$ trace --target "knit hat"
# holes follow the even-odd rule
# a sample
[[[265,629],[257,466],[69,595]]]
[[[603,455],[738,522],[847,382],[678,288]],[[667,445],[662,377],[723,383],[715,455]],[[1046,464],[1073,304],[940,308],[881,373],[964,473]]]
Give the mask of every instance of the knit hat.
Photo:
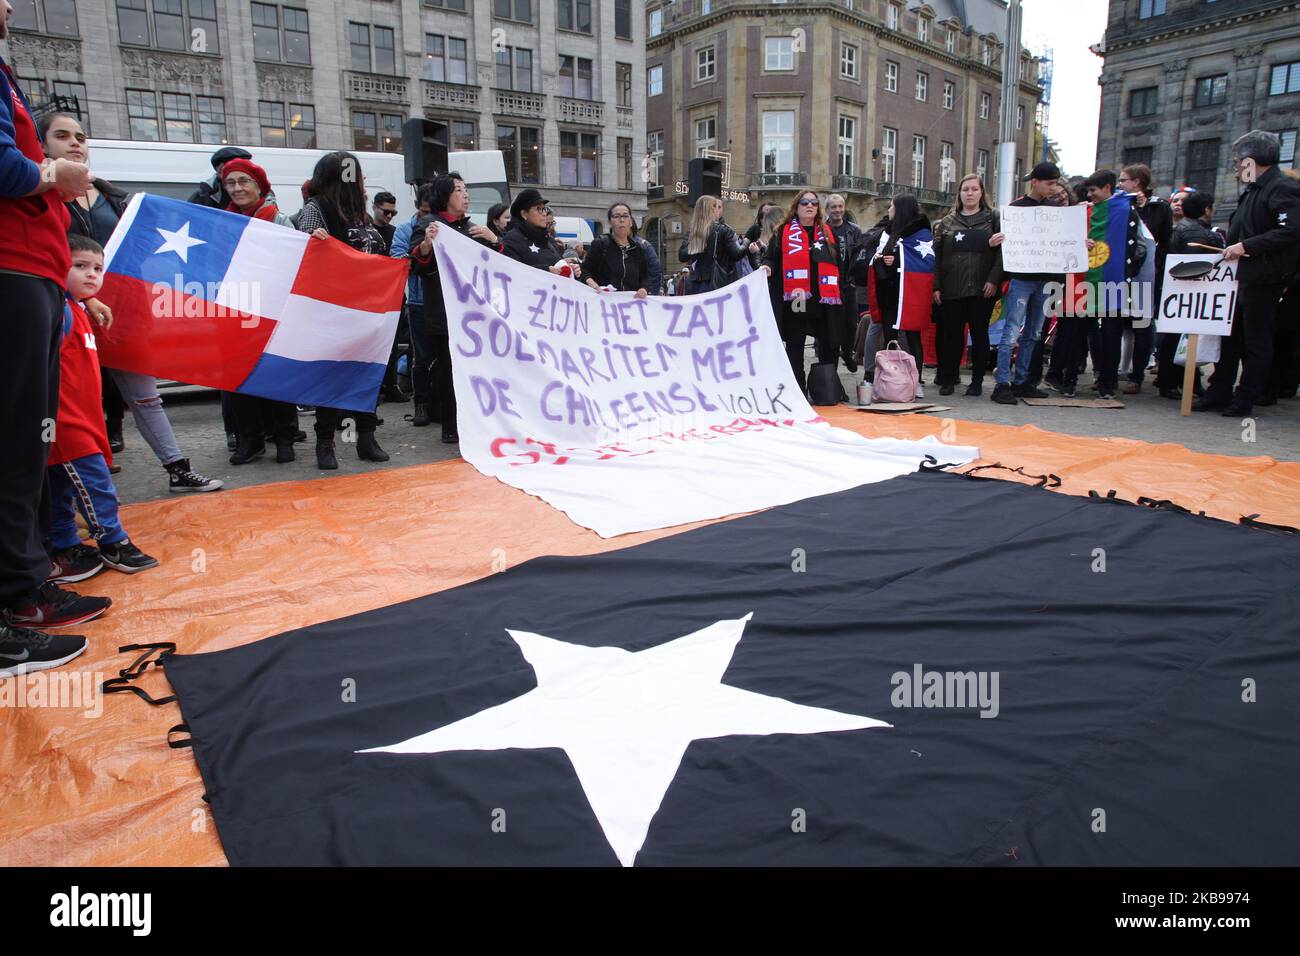
[[[263,196],[271,191],[269,180],[264,169],[248,159],[242,158],[236,158],[225,163],[221,168],[219,175],[223,182],[231,173],[243,172],[256,181]]]

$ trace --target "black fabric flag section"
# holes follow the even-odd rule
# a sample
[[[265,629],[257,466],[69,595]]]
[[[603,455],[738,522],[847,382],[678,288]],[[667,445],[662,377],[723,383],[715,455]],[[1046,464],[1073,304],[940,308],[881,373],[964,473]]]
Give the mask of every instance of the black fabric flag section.
[[[172,657],[165,668],[179,698],[225,851],[232,865],[1243,865],[1300,863],[1295,794],[1300,793],[1300,539],[1166,511],[1056,494],[1012,483],[925,472],[804,501],[607,554],[537,559],[463,587],[220,652]]]

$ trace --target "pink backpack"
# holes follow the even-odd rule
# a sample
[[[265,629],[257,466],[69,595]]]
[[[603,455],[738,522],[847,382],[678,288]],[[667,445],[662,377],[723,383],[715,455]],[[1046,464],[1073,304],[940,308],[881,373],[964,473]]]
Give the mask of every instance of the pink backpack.
[[[919,381],[919,375],[915,360],[911,354],[901,348],[898,341],[893,340],[875,354],[875,370],[873,388],[873,402],[890,402],[909,403],[914,401]]]

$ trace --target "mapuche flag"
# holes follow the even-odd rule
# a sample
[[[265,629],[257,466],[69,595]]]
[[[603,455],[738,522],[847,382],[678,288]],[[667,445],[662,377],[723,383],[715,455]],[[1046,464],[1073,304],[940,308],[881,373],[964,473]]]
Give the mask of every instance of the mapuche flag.
[[[101,298],[113,308],[115,322],[98,337],[101,359],[106,366],[289,402],[357,410],[373,409],[390,353],[405,288],[406,262],[361,253],[334,239],[316,240],[293,229],[254,218],[158,196],[138,194],[131,200],[106,249],[106,276]]]
[[[1089,251],[1089,268],[1084,272],[1068,275],[1065,302],[1067,315],[1090,316],[1123,314],[1134,315],[1141,311],[1129,307],[1129,288],[1126,270],[1129,258],[1134,254],[1129,242],[1129,230],[1132,196],[1119,191],[1106,201],[1089,205],[1088,237],[1095,244]],[[1139,229],[1144,244],[1150,234],[1142,224]],[[1149,248],[1145,264],[1154,264],[1154,258]]]
[[[1300,857],[1294,795],[1300,791],[1300,694],[1299,539],[1195,517],[929,471],[818,497],[605,554],[539,558],[459,588],[214,653],[174,656],[164,666],[183,710],[224,850],[233,865],[1113,864],[1131,865],[1294,864]]]

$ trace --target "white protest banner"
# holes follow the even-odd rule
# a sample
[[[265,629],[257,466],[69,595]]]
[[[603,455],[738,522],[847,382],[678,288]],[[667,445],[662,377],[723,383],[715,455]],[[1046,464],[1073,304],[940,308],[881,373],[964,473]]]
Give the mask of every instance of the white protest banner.
[[[1168,256],[1156,326],[1158,332],[1224,336],[1231,333],[1238,289],[1237,274],[1237,263],[1221,261],[1205,276],[1194,279],[1178,279],[1169,274],[1175,265],[1190,262],[1204,262],[1213,258],[1214,254],[1208,252],[1201,254],[1173,254]]]
[[[770,307],[766,277],[761,270],[711,294],[637,300],[632,293],[598,293],[579,282],[527,267],[444,227],[434,241],[448,318],[461,455],[481,472],[543,499],[578,523],[607,537],[762,509],[914,472],[929,455],[946,464],[978,458],[978,449],[923,441],[871,439],[826,424],[798,391]]]
[[[1000,211],[1002,233],[1006,234],[1002,247],[1002,265],[1005,272],[1027,274],[1061,274],[1078,272],[1088,268],[1087,231],[1088,205],[1070,206],[1005,206]]]

